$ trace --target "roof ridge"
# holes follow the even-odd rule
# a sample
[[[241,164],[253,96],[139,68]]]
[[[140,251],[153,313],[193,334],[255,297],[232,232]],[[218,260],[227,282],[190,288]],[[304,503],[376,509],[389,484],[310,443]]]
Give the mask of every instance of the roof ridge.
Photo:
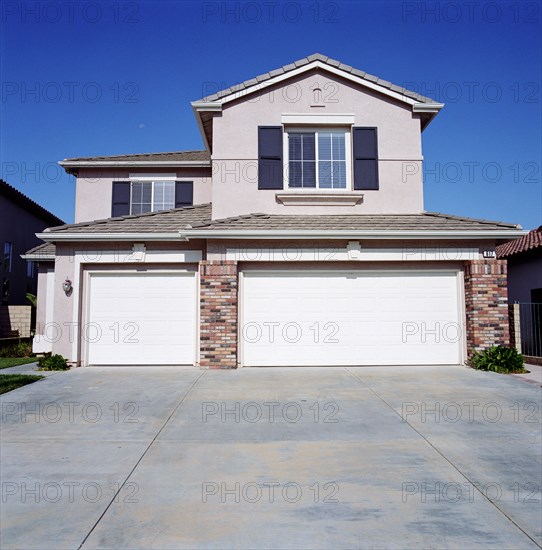
[[[314,53],[307,56],[257,76],[250,78],[239,83],[206,96],[195,102],[206,102],[215,101],[232,94],[238,92],[265,81],[280,75],[285,74],[305,65],[318,61],[330,66],[336,68],[400,94],[411,98],[423,103],[439,103],[435,100],[423,95],[370,74],[319,53]]]

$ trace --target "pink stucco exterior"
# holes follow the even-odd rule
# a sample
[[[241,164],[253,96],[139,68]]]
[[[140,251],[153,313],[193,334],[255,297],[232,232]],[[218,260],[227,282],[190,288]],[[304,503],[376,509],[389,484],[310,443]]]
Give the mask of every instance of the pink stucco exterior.
[[[160,169],[148,168],[142,169],[122,168],[111,170],[81,169],[76,181],[75,223],[110,218],[111,214],[112,181],[125,181],[135,174],[155,175],[158,177],[162,174],[176,174],[176,178],[180,180],[190,180],[194,182],[194,204],[202,204],[211,202],[211,170],[204,168]]]
[[[314,71],[261,91],[253,96],[242,97],[224,106],[222,112],[213,119],[213,179],[212,198],[214,219],[255,212],[283,214],[419,213],[423,211],[421,132],[420,120],[411,107],[328,73]],[[352,206],[339,205],[303,206],[285,205],[277,202],[276,191],[258,191],[257,178],[258,146],[258,126],[281,126],[283,115],[310,114],[329,118],[329,124],[333,125],[333,115],[342,114],[354,115],[354,126],[373,126],[378,128],[380,187],[379,191],[364,191],[362,203]],[[317,84],[323,93],[321,105],[314,106],[314,89]]]

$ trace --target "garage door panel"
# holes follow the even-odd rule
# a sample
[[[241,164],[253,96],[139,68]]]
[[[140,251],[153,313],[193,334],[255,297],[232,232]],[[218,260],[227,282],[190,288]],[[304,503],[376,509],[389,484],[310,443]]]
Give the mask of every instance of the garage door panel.
[[[92,365],[183,364],[193,364],[195,360],[196,314],[196,279],[193,273],[154,273],[126,274],[92,274],[90,279],[88,324],[87,331],[87,363]]]
[[[310,274],[249,272],[244,274],[243,286],[242,339],[244,365],[279,365],[436,364],[457,364],[460,360],[460,349],[457,278],[455,273],[370,273],[319,273]]]

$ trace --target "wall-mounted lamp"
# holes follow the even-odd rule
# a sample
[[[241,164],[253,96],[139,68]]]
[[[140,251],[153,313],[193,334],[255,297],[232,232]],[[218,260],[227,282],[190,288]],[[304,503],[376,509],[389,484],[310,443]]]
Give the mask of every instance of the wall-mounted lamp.
[[[62,285],[62,287],[64,291],[67,296],[71,295],[73,288],[72,281],[67,278],[66,278]]]

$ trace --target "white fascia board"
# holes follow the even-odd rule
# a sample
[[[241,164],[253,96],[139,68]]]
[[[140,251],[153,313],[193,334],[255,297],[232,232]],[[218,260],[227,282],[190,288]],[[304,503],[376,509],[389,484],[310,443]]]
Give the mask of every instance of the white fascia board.
[[[27,254],[25,255],[20,255],[20,258],[27,261],[33,261],[40,262],[47,261],[55,261],[55,256],[48,255],[32,254]]]
[[[211,160],[207,161],[59,161],[58,164],[63,167],[71,168],[78,167],[169,167],[211,167]]]
[[[205,133],[199,110],[200,110],[197,106],[196,108],[197,101],[192,104],[192,109],[201,135],[204,143],[205,148],[207,151],[211,151],[209,142]],[[206,110],[202,107],[201,110]],[[220,109],[221,111],[221,106]]]
[[[67,232],[47,232],[35,234],[41,239],[47,242],[72,242],[79,241],[83,242],[94,241],[183,241],[188,240],[178,232],[160,233],[71,233]]]
[[[413,106],[413,112],[418,113],[418,112],[423,113],[437,113],[446,105],[443,103],[415,103]]]
[[[273,77],[268,80],[262,81],[247,88],[243,88],[232,92],[226,96],[215,101],[209,102],[192,102],[193,108],[209,110],[218,105],[223,105],[229,102],[249,95],[313,69],[321,69],[388,96],[408,104],[412,106],[420,102],[419,101],[384,87],[375,83],[319,61],[314,61],[293,70]]]
[[[286,113],[281,115],[281,124],[308,124],[315,125],[319,124],[326,125],[334,124],[339,125],[353,125],[355,122],[355,113],[350,113],[340,114],[328,113],[316,114],[310,113],[292,114]]]
[[[188,240],[197,238],[218,239],[312,239],[316,238],[323,239],[354,239],[358,238],[369,239],[419,239],[424,240],[447,239],[512,239],[524,236],[527,232],[520,230],[509,229],[511,230],[481,230],[471,231],[467,230],[457,231],[417,231],[413,230],[397,231],[348,231],[332,230],[328,231],[312,230],[274,230],[192,230],[180,233]]]

